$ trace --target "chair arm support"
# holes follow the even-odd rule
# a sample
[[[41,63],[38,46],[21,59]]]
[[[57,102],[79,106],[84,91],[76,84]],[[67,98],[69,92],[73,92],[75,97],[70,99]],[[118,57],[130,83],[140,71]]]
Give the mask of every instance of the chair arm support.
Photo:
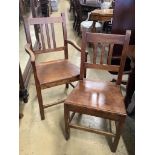
[[[81,52],[81,49],[74,41],[66,40],[68,44],[72,45],[72,46],[80,52]]]
[[[25,46],[25,51],[30,55],[31,61],[32,62],[36,61],[35,60],[35,56],[31,48],[31,45],[27,43]]]
[[[70,44],[80,52],[81,52],[81,49],[74,41],[66,40],[68,44]],[[86,54],[86,59],[87,61],[88,52],[87,50],[85,54]]]

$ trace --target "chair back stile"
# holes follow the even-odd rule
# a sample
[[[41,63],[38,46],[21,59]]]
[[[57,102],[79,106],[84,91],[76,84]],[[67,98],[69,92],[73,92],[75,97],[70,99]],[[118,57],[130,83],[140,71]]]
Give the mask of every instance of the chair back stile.
[[[107,34],[91,33],[87,32],[83,32],[82,36],[81,63],[81,68],[80,79],[82,80],[86,74],[87,69],[100,69],[109,71],[113,71],[118,73],[116,84],[119,85],[121,84],[122,78],[123,73],[125,64],[126,56],[128,48],[131,32],[132,31],[128,30],[126,31],[126,35],[121,35]],[[110,64],[113,53],[113,48],[115,44],[118,44],[123,45],[121,60],[119,65],[112,65]],[[87,46],[90,42],[91,43],[93,48],[92,59],[90,62],[86,62],[86,54],[85,54]],[[106,59],[107,61],[108,62],[104,63],[105,48],[108,47],[108,55]],[[97,58],[99,58],[99,62],[97,62]],[[99,53],[100,50],[100,56],[98,55]]]
[[[27,42],[28,43],[30,44],[30,48],[32,49],[32,42],[31,38],[29,25],[28,22],[28,18],[26,17],[24,17],[24,28]],[[35,79],[38,83],[38,79],[36,71],[36,66],[35,61],[31,61],[32,66],[34,74]],[[37,40],[37,38],[38,38],[40,37],[36,37],[36,39],[37,41],[35,42],[39,42],[39,40]],[[29,54],[27,51],[27,50],[25,51]]]
[[[131,33],[132,32],[128,30],[127,32],[126,30],[125,41],[124,39],[124,44],[122,52],[122,54],[120,62],[120,68],[118,73],[118,77],[116,83],[116,84],[120,85],[122,81],[123,71],[124,73],[125,64],[127,56],[128,49],[130,40]]]
[[[62,24],[63,32],[64,42],[65,50],[64,48],[65,52],[65,59],[68,59],[68,50],[67,37],[67,30],[66,25],[65,14],[62,14],[62,20],[63,20]]]
[[[30,26],[33,25],[38,25],[39,29],[39,37],[37,37],[35,38],[35,42],[34,46],[31,47],[35,55],[36,54],[40,54],[44,53],[53,52],[64,51],[64,55],[65,59],[68,59],[68,55],[67,38],[67,32],[66,27],[65,14],[63,13],[61,13],[61,17],[53,17],[35,18],[28,18],[30,19],[24,18],[24,23],[26,38],[28,44],[32,45],[32,37],[30,31]],[[56,23],[62,23],[62,27],[63,35],[64,45],[62,46],[58,46],[56,43],[55,33],[54,30],[54,24],[58,24]],[[36,46],[39,45],[39,46],[37,49]],[[50,33],[50,28],[51,30],[51,36]]]
[[[31,45],[32,45],[31,37],[30,32],[28,21],[28,18],[26,17],[24,17],[24,28],[27,42],[28,43]]]

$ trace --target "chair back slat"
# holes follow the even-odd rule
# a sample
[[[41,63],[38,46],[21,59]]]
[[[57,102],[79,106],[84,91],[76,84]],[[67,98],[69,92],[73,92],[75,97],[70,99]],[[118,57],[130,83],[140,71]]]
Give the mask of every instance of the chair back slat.
[[[96,43],[100,43],[101,41],[105,43],[106,44],[110,43],[113,44],[111,43],[118,44],[123,44],[124,42],[124,38],[125,40],[124,35],[117,35],[109,34],[97,33],[93,33],[93,34],[93,38],[91,33],[88,33],[87,36],[87,41],[91,43],[91,42]]]
[[[42,44],[43,50],[46,49],[45,46],[44,35],[43,28],[43,24],[40,24],[40,31]]]
[[[49,29],[48,24],[45,24],[46,32],[47,39],[48,47],[49,48],[51,48],[50,37],[49,33]]]
[[[109,47],[108,60],[107,59],[109,66],[111,63],[111,62],[113,51],[114,44],[110,44]]]
[[[105,51],[105,45],[103,44],[101,44],[101,51],[100,64],[103,64],[104,59],[103,59]]]
[[[51,25],[51,30],[53,43],[53,48],[56,48],[56,43],[55,38],[54,27],[53,23],[49,24]]]
[[[97,44],[94,44],[93,49],[93,63],[96,64],[97,52],[97,46],[98,48]]]
[[[85,77],[87,69],[100,69],[109,71],[116,72],[118,73],[118,77],[116,83],[117,84],[119,85],[121,83],[124,67],[126,59],[126,55],[128,50],[129,43],[131,32],[132,31],[127,30],[125,35],[111,34],[92,33],[83,31],[82,34],[82,43],[81,62],[81,73],[80,78],[82,79]],[[115,44],[120,44],[123,46],[120,64],[118,65],[112,65],[109,63],[111,59],[113,52],[113,48]],[[84,53],[87,51],[87,46],[91,44],[92,49],[93,48],[92,52],[93,58],[93,60],[88,61],[85,57],[86,54]],[[90,45],[89,47],[88,49],[90,49]],[[98,61],[99,58],[99,63]],[[103,61],[106,60],[105,62]]]

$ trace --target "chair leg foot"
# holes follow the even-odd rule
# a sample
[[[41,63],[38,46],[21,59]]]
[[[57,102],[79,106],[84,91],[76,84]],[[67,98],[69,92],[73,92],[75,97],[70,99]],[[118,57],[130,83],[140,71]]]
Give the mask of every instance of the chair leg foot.
[[[69,140],[70,137],[69,134],[66,134],[65,139],[68,140]]]
[[[44,111],[43,104],[39,103],[40,113],[41,120],[45,120],[45,116]]]
[[[42,115],[41,116],[41,120],[45,120],[45,118],[44,114]]]
[[[40,114],[41,120],[45,120],[44,110],[42,102],[41,104],[39,100],[39,104]]]

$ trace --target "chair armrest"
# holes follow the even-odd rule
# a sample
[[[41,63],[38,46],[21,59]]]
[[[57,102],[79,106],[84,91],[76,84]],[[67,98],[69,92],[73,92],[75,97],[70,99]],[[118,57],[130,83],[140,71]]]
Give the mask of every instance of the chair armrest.
[[[72,45],[72,46],[80,52],[81,52],[81,49],[74,41],[66,40],[68,44]]]
[[[80,52],[81,52],[81,49],[74,41],[66,40],[68,44],[70,44],[76,49]],[[86,51],[86,58],[88,54],[88,51]]]
[[[31,45],[27,43],[25,46],[25,51],[30,55],[31,61],[32,62],[36,61],[35,60],[35,56],[31,48]]]

